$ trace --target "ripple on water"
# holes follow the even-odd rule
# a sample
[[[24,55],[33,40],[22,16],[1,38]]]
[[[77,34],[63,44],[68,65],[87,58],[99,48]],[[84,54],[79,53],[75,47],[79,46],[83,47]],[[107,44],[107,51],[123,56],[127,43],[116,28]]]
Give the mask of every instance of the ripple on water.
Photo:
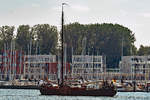
[[[83,96],[48,96],[40,95],[40,94],[39,90],[29,90],[13,89],[0,89],[0,100],[150,100],[150,93],[136,92],[118,92],[116,96],[112,97],[95,97],[85,96],[87,97]]]

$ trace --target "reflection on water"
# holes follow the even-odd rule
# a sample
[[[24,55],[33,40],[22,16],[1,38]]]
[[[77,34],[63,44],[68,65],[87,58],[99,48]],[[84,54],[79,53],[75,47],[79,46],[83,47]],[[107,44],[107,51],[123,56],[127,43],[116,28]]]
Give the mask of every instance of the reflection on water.
[[[118,92],[116,96],[114,97],[88,97],[86,96],[87,97],[81,96],[67,96],[69,97],[65,96],[46,96],[40,95],[40,94],[39,90],[25,90],[9,89],[0,89],[0,100],[150,100],[150,93],[138,92]]]

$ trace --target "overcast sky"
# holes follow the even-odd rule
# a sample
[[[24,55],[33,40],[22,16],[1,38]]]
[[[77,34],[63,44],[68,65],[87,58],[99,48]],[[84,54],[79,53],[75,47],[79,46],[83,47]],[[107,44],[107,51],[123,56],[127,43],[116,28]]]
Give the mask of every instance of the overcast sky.
[[[7,25],[14,25],[18,28],[18,25],[27,24],[32,25],[30,26],[37,24],[44,24],[46,23],[52,25],[56,25],[59,29],[61,22],[61,2],[65,2],[69,4],[69,6],[65,6],[65,23],[69,23],[78,22],[82,24],[99,23],[111,23],[116,24],[114,23],[120,24],[128,28],[135,33],[136,40],[135,45],[139,48],[140,45],[150,46],[150,5],[150,0],[0,0],[0,26]]]

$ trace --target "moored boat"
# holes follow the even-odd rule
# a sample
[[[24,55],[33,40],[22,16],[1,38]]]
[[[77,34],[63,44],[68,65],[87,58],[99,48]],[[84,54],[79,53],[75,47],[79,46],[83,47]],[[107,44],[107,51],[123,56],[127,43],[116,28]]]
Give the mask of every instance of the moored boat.
[[[100,88],[94,89],[96,88],[88,88],[87,86],[75,87],[67,85],[59,86],[54,86],[46,84],[41,86],[40,87],[40,91],[42,95],[54,95],[69,96],[107,96],[114,97],[112,96],[116,95],[117,91],[115,87],[116,86],[103,86]]]

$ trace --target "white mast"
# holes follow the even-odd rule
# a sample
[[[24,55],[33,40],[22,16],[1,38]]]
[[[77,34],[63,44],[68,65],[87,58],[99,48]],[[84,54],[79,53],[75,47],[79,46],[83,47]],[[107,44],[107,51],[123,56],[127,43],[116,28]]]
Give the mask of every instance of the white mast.
[[[12,80],[12,42],[11,40],[11,44],[10,57],[10,73],[9,78],[11,82]]]
[[[30,79],[30,65],[29,54],[30,54],[29,51],[29,43],[28,46],[28,58],[27,56],[28,60],[27,58],[28,64],[28,79]]]
[[[6,44],[4,44],[4,75],[6,79],[6,77],[7,73],[6,75],[7,71],[6,72],[7,69],[6,62],[7,60],[6,53],[7,55],[6,50]]]
[[[86,46],[86,37],[84,37],[82,41],[82,45],[83,49],[82,50],[82,55],[81,53],[82,57],[82,67],[80,76],[84,76],[84,70],[86,59],[85,54],[86,50],[85,52]]]
[[[67,44],[65,43],[64,47],[65,45],[64,56],[65,69],[65,76],[67,76],[67,61],[66,63],[67,59],[66,61],[67,55]]]
[[[19,70],[20,74],[20,80],[21,78],[21,69],[22,65],[21,67],[22,63],[22,49],[21,47],[20,58],[20,63],[19,68],[20,66]]]

